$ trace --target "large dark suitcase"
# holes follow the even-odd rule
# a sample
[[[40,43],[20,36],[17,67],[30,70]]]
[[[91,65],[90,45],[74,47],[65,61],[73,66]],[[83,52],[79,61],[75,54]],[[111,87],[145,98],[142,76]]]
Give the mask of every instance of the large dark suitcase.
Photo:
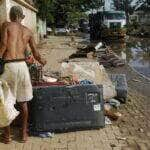
[[[99,88],[95,85],[77,85],[75,86],[55,86],[41,87],[43,86],[38,87],[34,87],[34,97],[30,104],[31,111],[30,114],[30,131],[32,132],[59,131],[70,130],[75,129],[76,130],[84,128],[95,128],[104,127],[105,123],[104,118],[103,89],[101,85],[101,88]]]
[[[111,74],[109,75],[111,80],[113,83],[114,85],[115,83],[115,87],[117,94],[116,98],[120,100],[125,103],[127,98],[128,88],[127,84],[126,75],[124,74]]]

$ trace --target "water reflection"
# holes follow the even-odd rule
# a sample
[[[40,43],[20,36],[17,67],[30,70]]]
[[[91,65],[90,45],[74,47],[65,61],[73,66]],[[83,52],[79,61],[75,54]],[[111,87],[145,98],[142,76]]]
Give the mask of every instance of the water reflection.
[[[127,62],[135,69],[139,72],[146,76],[150,78],[150,39],[146,38],[145,39],[135,38],[131,38],[131,37],[127,39],[126,42],[108,43],[112,48],[121,58],[126,59]]]

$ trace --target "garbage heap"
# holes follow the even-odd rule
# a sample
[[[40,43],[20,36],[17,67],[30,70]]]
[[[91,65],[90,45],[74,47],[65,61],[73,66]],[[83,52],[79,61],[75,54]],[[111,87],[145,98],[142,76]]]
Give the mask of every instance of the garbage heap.
[[[35,63],[31,55],[28,55],[28,63],[32,81],[33,86],[36,92],[35,98],[39,99],[40,96],[44,93],[43,97],[45,102],[51,109],[49,115],[47,117],[47,121],[51,119],[51,121],[46,123],[46,125],[39,125],[39,131],[42,127],[44,131],[49,130],[53,128],[55,129],[60,127],[69,128],[74,126],[77,127],[83,126],[78,122],[70,124],[66,121],[70,119],[70,116],[78,120],[78,118],[75,113],[81,104],[87,106],[88,106],[87,98],[93,104],[89,106],[88,111],[90,110],[91,114],[99,112],[98,114],[102,116],[104,114],[105,115],[104,124],[105,125],[111,124],[113,120],[116,120],[123,115],[117,110],[121,104],[126,102],[127,94],[127,85],[126,76],[123,74],[107,74],[105,67],[121,67],[126,63],[118,57],[107,45],[101,42],[97,44],[80,47],[76,53],[71,55],[68,59],[66,59],[62,62],[60,72],[51,72],[50,74],[46,74],[42,71],[42,67]],[[31,119],[32,128],[33,130],[38,128],[36,124],[39,119],[36,115],[37,111],[34,107],[36,106],[36,100],[32,103],[33,112],[33,120]],[[61,113],[59,115],[59,111],[56,111],[56,105],[52,107],[54,101],[49,104],[48,99],[55,99],[57,104],[57,100],[60,99],[59,104],[64,101],[61,107],[63,108]],[[94,104],[95,97],[97,97],[97,93],[95,96],[92,92],[95,88],[100,91],[99,99],[101,99],[101,103]],[[82,100],[80,99],[85,99],[85,102],[80,104],[77,109],[76,106],[77,99]],[[61,120],[58,125],[55,121],[52,126],[52,120]],[[83,117],[83,122],[86,117],[82,116],[82,108],[81,106],[80,115],[78,115]],[[68,108],[68,114],[71,114],[66,116],[64,108],[67,110]],[[87,86],[91,86],[91,94]],[[39,87],[43,88],[43,92],[39,91]],[[65,89],[69,93],[63,94]],[[54,118],[50,115],[51,113],[56,117]],[[46,93],[49,93],[49,95],[45,97]],[[36,93],[42,93],[40,95]],[[63,114],[64,112],[64,116],[60,116]],[[100,120],[103,121],[102,117]],[[72,111],[70,110],[72,106]],[[69,100],[67,101],[63,99]],[[60,96],[63,95],[64,97]]]

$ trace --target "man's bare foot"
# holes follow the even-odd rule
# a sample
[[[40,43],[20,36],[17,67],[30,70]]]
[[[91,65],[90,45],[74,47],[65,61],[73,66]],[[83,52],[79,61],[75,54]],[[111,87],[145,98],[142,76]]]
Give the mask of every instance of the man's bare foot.
[[[22,143],[26,143],[28,139],[28,135],[27,132],[23,132],[22,135],[21,143],[22,141]]]
[[[10,136],[11,135],[7,135],[3,133],[1,136],[2,142],[5,144],[10,144],[12,140]]]

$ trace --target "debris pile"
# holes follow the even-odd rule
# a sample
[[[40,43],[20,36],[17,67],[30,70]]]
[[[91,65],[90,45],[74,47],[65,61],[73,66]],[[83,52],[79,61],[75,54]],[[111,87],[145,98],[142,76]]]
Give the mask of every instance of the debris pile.
[[[108,46],[104,43],[100,42],[97,44],[92,44],[78,48],[78,51],[70,56],[69,59],[78,58],[84,58],[97,59],[98,62],[105,67],[119,67],[125,65],[125,64],[124,60],[123,60],[116,55],[109,46]]]
[[[91,104],[93,107],[94,111],[99,111],[99,112],[103,111],[103,117],[105,114],[105,125],[112,124],[112,121],[119,119],[122,115],[118,110],[122,102],[126,103],[127,93],[127,85],[126,76],[123,74],[107,74],[105,67],[117,67],[122,66],[126,63],[118,57],[112,50],[111,48],[104,43],[100,42],[97,44],[92,44],[78,48],[78,51],[70,56],[69,59],[65,60],[61,63],[61,67],[60,72],[56,74],[49,71],[48,74],[44,72],[42,67],[37,65],[32,60],[32,66],[30,63],[29,68],[30,72],[33,86],[50,86],[54,85],[58,86],[75,87],[81,86],[81,88],[90,85],[95,85],[98,91],[102,91],[101,94],[103,101],[97,103],[93,102],[93,97],[90,98]],[[72,99],[74,96],[78,96],[76,92],[73,92]],[[37,136],[44,137],[48,135],[42,134]],[[79,60],[78,61],[72,58],[80,58]],[[86,58],[87,60],[82,59],[81,58]],[[64,107],[68,107],[68,103],[67,106]]]
[[[76,82],[71,82],[73,83],[86,85],[87,84],[94,84],[98,86],[99,88],[99,85],[103,85],[103,91],[104,105],[105,115],[109,117],[110,119],[109,124],[111,120],[116,120],[122,116],[118,111],[119,105],[120,107],[121,102],[126,102],[127,94],[127,85],[126,76],[123,74],[112,74],[108,75],[106,72],[104,67],[97,62],[84,62],[79,61],[81,62],[73,62],[65,63],[67,62],[62,63],[61,70],[61,76],[64,77],[70,76],[74,77],[71,79],[75,79]],[[104,118],[106,119],[107,122],[108,120],[108,118]]]

